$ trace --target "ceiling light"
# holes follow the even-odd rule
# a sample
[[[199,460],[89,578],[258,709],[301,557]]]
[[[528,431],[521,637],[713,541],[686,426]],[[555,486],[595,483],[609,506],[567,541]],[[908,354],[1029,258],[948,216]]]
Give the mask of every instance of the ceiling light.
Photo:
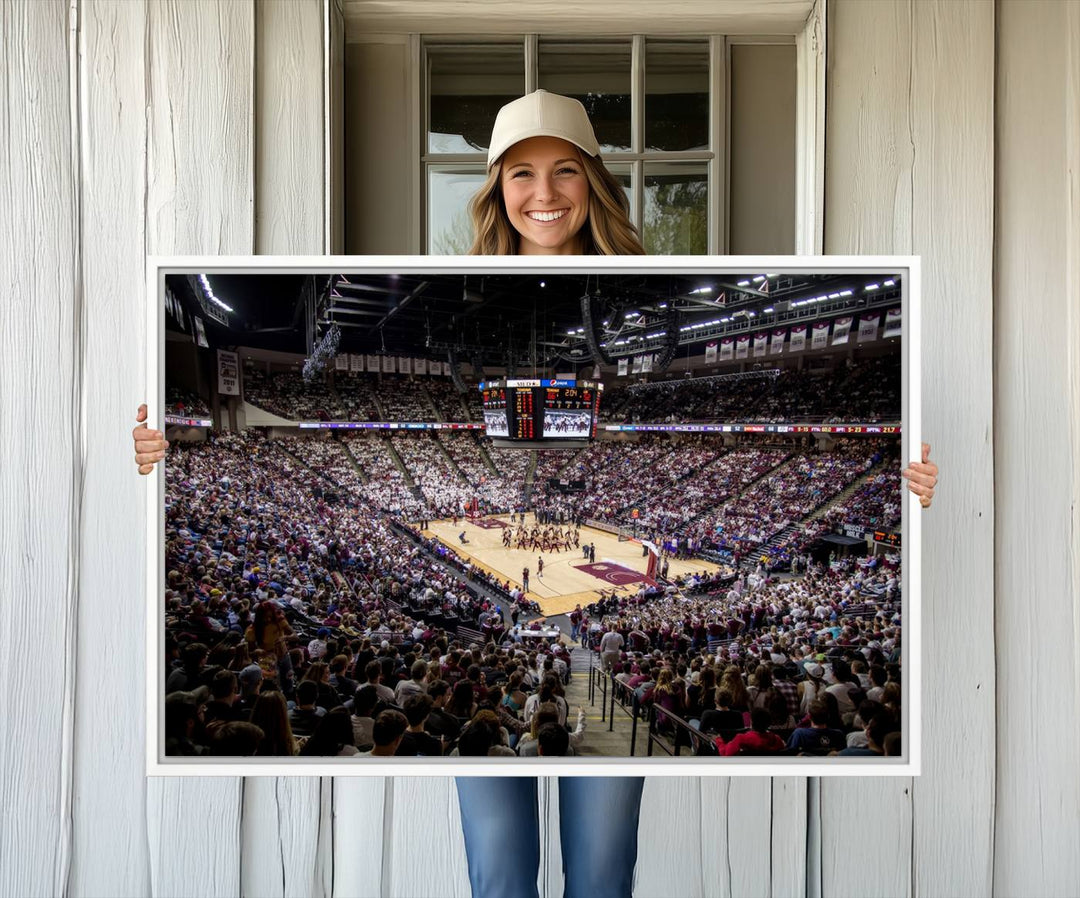
[[[742,287],[748,286],[751,282],[748,280],[743,280],[738,282],[737,281],[737,286]]]
[[[761,276],[756,276],[752,279],[754,283],[757,283],[762,281],[766,279],[764,275],[759,275]]]
[[[866,285],[864,289],[867,291],[871,291],[879,289],[879,284],[875,283]]]
[[[205,274],[200,274],[199,279],[209,300],[227,312],[233,312],[233,309],[215,296],[211,287]]]
[[[829,300],[830,299],[835,299],[840,297],[840,293],[833,293],[828,295]]]
[[[763,310],[763,313],[770,313],[774,312],[774,307],[770,307]]]
[[[885,286],[890,286],[890,287],[895,285],[895,281],[891,279],[883,281]]]

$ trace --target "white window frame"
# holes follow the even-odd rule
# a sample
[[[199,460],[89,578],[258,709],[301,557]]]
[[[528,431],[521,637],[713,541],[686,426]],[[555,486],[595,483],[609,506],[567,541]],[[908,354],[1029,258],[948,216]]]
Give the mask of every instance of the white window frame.
[[[632,153],[612,155],[612,162],[631,162],[634,205],[631,218],[640,225],[644,201],[644,163],[652,160],[675,161],[680,158],[707,163],[709,204],[707,248],[710,254],[726,254],[728,243],[728,132],[730,46],[736,43],[796,44],[796,254],[813,255],[823,252],[825,98],[825,0],[815,0],[799,31],[762,35],[714,34],[709,37],[710,120],[709,141],[714,150],[680,153],[646,154],[640,152],[644,134],[643,103],[632,100]],[[536,88],[539,37],[574,38],[543,27],[537,31],[476,34],[410,34],[410,116],[411,202],[409,208],[411,250],[423,254],[428,243],[426,163],[475,163],[476,156],[456,154],[427,154],[426,42],[504,42],[520,39],[524,44],[526,93]],[[675,40],[695,35],[669,34],[651,30],[632,36],[632,98],[643,98],[644,56],[646,38]]]

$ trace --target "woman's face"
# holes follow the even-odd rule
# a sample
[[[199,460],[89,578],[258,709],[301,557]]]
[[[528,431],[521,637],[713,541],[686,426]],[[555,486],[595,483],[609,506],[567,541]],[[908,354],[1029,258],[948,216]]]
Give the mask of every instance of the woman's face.
[[[533,137],[515,144],[503,155],[500,181],[503,199],[509,220],[520,236],[518,252],[523,255],[546,254],[579,254],[581,245],[579,233],[586,221],[588,213],[589,187],[578,149],[567,141],[552,137]]]

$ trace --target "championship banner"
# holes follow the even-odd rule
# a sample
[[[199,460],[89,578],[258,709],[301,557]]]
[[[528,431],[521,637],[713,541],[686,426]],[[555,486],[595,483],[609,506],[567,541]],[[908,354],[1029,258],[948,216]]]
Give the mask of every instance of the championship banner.
[[[736,341],[736,351],[735,355],[736,359],[745,359],[748,357],[748,353],[750,342],[750,336],[739,336]]]
[[[877,329],[880,321],[880,317],[877,313],[873,314],[863,315],[860,319],[858,334],[858,344],[875,340],[877,336]]]
[[[364,369],[363,365],[364,357],[358,354],[349,354],[349,370],[353,373],[361,373]]]
[[[789,353],[800,352],[805,350],[806,331],[806,325],[799,325],[791,328],[789,342]]]
[[[396,367],[396,358],[392,356],[382,356],[382,373],[395,373]]]
[[[195,327],[193,333],[193,341],[197,343],[200,347],[209,348],[202,319],[197,316],[192,316]]]
[[[618,376],[622,377],[628,375],[628,359],[624,357],[618,360]]]
[[[901,323],[901,308],[890,309],[886,314],[884,330],[882,337],[885,338],[897,337],[901,335],[902,330]]]
[[[380,361],[378,355],[369,355],[366,356],[366,370],[372,373],[376,373],[380,371]]]
[[[753,355],[755,358],[765,356],[767,351],[768,339],[768,333],[759,333],[754,336],[753,343]]]
[[[217,353],[218,357],[218,392],[224,395],[239,396],[239,366],[237,353],[218,349]]]
[[[413,366],[414,374],[419,375],[426,375],[428,372],[428,360],[425,358],[415,358],[413,361]]]
[[[433,360],[429,362],[429,371],[431,375],[438,376],[445,376],[450,374],[450,368],[449,363]]]
[[[811,349],[818,349],[826,347],[828,342],[829,322],[813,324],[812,333]]]
[[[720,360],[731,360],[733,357],[734,342],[732,338],[722,338],[720,346]]]
[[[335,371],[349,371],[349,358],[348,354],[340,354],[335,357]]]
[[[833,324],[833,331],[832,346],[847,344],[852,322],[852,317],[844,317],[835,320]]]
[[[706,345],[704,359],[706,364],[716,363],[717,359],[717,342],[711,342]]]
[[[772,355],[782,354],[786,331],[783,329],[773,331],[771,342],[770,353]]]
[[[412,361],[411,357],[399,357],[398,362],[398,372],[404,374],[412,374]]]
[[[599,365],[595,365],[592,372],[592,377],[597,380],[599,380],[601,376],[601,369]]]
[[[632,374],[637,374],[641,373],[642,365],[642,356],[634,356],[632,362]]]
[[[651,373],[653,369],[653,354],[648,354],[643,357],[642,366],[642,373]]]

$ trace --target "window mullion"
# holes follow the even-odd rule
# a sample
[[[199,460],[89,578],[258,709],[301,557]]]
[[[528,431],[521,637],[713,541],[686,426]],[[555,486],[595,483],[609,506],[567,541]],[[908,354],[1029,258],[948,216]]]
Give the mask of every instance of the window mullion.
[[[644,148],[645,86],[645,35],[635,34],[632,40],[631,73],[631,148],[633,153],[641,154]],[[644,206],[644,165],[639,156],[632,164],[632,193],[634,200],[634,205],[631,211],[632,218],[644,240],[643,210]]]
[[[713,157],[708,165],[708,251],[712,254],[726,254],[728,245],[727,232],[727,162],[728,158],[727,135],[727,79],[726,42],[724,36],[711,36],[709,54],[709,142]]]
[[[527,34],[524,38],[525,84],[525,94],[533,93],[538,87],[538,34]]]

